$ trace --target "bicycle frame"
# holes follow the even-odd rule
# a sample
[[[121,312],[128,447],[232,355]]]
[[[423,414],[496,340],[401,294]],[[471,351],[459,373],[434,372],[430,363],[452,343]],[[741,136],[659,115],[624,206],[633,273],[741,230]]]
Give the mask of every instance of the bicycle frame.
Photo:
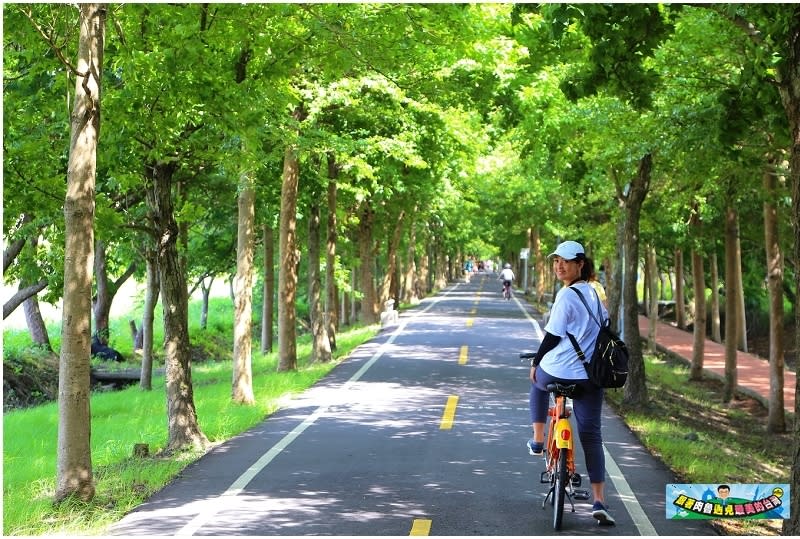
[[[580,486],[580,476],[576,472],[574,457],[574,439],[572,427],[569,420],[571,413],[567,405],[567,397],[561,393],[562,387],[556,385],[551,392],[554,397],[555,404],[550,407],[546,457],[546,470],[541,475],[541,482],[550,484],[550,489],[542,504],[544,509],[549,499],[554,508],[553,521],[555,530],[560,530],[562,524],[564,500],[568,499],[571,506],[571,512],[575,511],[573,499],[589,499],[589,491],[579,490],[573,487]]]
[[[559,450],[567,450],[569,471],[574,474],[575,468],[574,466],[573,439],[572,427],[569,420],[570,413],[566,406],[566,398],[559,395],[556,399],[556,405],[550,408],[551,424],[551,437],[548,439],[552,440],[553,460],[557,458]]]
[[[572,427],[570,423],[571,409],[567,405],[567,399],[575,396],[578,389],[577,384],[548,383],[547,389],[553,402],[548,411],[549,421],[546,441],[545,460],[546,470],[540,474],[540,483],[550,484],[550,488],[542,504],[543,510],[549,499],[553,508],[553,522],[555,530],[560,530],[562,525],[564,501],[569,500],[572,512],[575,512],[573,499],[582,500],[589,500],[590,496],[588,490],[576,488],[581,485],[581,477],[576,472],[574,457],[574,439]],[[521,353],[520,359],[535,359],[536,353]]]

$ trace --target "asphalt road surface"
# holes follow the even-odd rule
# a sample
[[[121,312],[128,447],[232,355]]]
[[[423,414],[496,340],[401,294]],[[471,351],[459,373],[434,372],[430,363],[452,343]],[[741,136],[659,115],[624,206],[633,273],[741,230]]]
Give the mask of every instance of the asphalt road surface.
[[[610,408],[603,413],[607,467],[606,502],[618,525],[601,528],[591,516],[591,501],[576,501],[574,514],[566,505],[562,532],[553,531],[551,508],[541,509],[547,486],[539,482],[543,459],[529,456],[524,445],[530,435],[528,403],[528,365],[517,357],[521,351],[536,351],[542,335],[533,310],[515,298],[504,300],[496,276],[479,274],[469,283],[456,284],[401,315],[398,322],[358,349],[324,379],[255,428],[219,446],[186,469],[180,477],[122,519],[109,532],[116,535],[288,535],[387,536],[422,535],[457,536],[486,535],[717,535],[705,521],[672,521],[665,518],[665,486],[677,480],[663,465],[649,455]],[[575,461],[587,484],[583,455],[579,450]]]

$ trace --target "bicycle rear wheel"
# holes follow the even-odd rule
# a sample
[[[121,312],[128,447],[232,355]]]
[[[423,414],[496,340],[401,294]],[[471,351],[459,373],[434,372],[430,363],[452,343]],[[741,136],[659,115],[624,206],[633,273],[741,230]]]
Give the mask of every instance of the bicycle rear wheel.
[[[567,449],[560,449],[555,471],[554,487],[553,498],[554,502],[553,507],[553,525],[555,530],[559,531],[562,526],[564,505],[565,501],[568,477],[567,466]]]

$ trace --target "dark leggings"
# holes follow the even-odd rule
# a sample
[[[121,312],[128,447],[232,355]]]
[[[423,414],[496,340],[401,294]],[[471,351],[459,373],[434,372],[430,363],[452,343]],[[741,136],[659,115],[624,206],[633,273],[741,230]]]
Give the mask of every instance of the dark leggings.
[[[552,377],[541,368],[536,369],[536,384],[531,384],[530,399],[531,423],[542,423],[546,422],[549,407],[549,394],[545,389],[547,384],[552,382],[577,383],[580,387],[580,395],[573,400],[573,410],[582,447],[584,451],[586,467],[591,483],[605,482],[605,465],[601,429],[601,415],[604,392],[587,380],[569,380]]]

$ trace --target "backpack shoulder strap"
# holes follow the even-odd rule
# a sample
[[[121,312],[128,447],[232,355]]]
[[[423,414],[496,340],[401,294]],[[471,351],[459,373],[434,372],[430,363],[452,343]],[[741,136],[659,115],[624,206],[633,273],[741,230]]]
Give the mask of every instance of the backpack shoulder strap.
[[[586,367],[586,360],[585,355],[574,336],[567,331],[567,335],[573,346],[578,356],[578,358]]]
[[[601,327],[603,325],[601,321],[602,317],[602,312],[600,308],[600,302],[599,297],[596,292],[592,289],[593,292],[597,301],[597,316],[593,313],[585,299],[581,291],[571,286],[569,288],[575,292],[587,310],[587,311],[594,321]]]

